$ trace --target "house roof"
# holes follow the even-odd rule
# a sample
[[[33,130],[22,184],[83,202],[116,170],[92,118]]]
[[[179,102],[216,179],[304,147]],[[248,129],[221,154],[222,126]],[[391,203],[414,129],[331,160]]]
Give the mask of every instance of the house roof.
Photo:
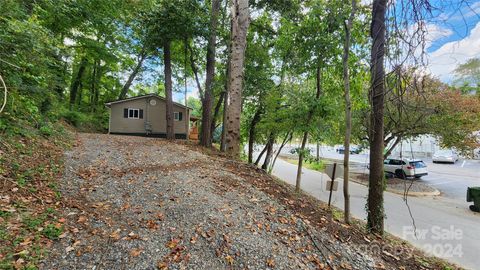
[[[146,98],[151,97],[155,97],[162,100],[166,101],[166,99],[156,94],[145,94],[147,95],[142,95],[134,97],[127,98],[119,100],[108,102],[104,104],[108,107],[109,107],[113,104],[121,103],[123,102],[130,101],[138,99]],[[193,108],[186,106],[180,103],[174,102],[172,102],[176,105],[180,107],[186,108],[192,110]]]

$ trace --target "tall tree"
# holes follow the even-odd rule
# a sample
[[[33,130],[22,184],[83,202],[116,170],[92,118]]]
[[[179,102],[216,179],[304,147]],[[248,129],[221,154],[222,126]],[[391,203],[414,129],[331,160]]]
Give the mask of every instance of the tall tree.
[[[128,91],[137,75],[140,71],[145,60],[147,56],[147,53],[146,48],[142,48],[142,49],[139,56],[138,55],[138,59],[137,63],[131,72],[127,80],[123,86],[121,91],[118,97],[118,99],[123,99],[127,96]]]
[[[349,183],[349,159],[350,151],[351,129],[351,107],[350,86],[349,63],[349,58],[351,38],[351,30],[355,14],[356,8],[356,0],[351,0],[351,9],[349,18],[344,22],[345,38],[344,42],[343,63],[344,96],[345,100],[345,128],[344,151],[344,177],[343,191],[344,197],[344,219],[347,224],[351,223],[350,222],[350,206]]]
[[[370,170],[369,179],[368,207],[367,225],[369,230],[374,233],[383,234],[384,228],[384,213],[383,202],[384,180],[383,160],[384,138],[384,107],[385,85],[385,69],[384,64],[386,33],[385,18],[387,6],[387,0],[373,0],[373,6],[370,33],[372,39],[371,56],[371,85],[369,93],[369,101],[371,106],[370,125],[369,135],[370,145],[370,161],[369,166]]]
[[[211,128],[212,118],[213,96],[213,88],[212,90],[215,74],[215,64],[216,42],[217,28],[218,20],[218,16],[220,8],[220,0],[212,0],[211,9],[210,25],[210,29],[207,47],[206,66],[206,74],[205,91],[204,96],[202,102],[202,123],[201,140],[200,142],[202,146],[210,147],[212,142],[212,137]]]
[[[81,87],[82,79],[84,75],[88,62],[88,60],[84,55],[81,60],[77,71],[76,74],[72,74],[74,78],[73,80],[72,78],[72,82],[70,90],[70,109],[76,103],[79,90]]]
[[[298,160],[296,180],[296,186],[295,188],[296,192],[299,192],[301,188],[301,182],[302,168],[305,155],[305,149],[308,138],[308,134],[309,134],[308,130],[304,130],[300,150],[298,154]],[[316,72],[316,90],[315,101],[318,102],[320,98],[322,91],[321,86],[322,88],[322,70],[321,65],[319,62]],[[314,107],[309,109],[306,122],[308,127],[311,124],[315,111]]]
[[[240,153],[240,121],[242,101],[243,74],[244,62],[245,58],[246,40],[247,33],[250,21],[249,14],[248,0],[232,0],[232,12],[231,16],[232,24],[232,28],[231,41],[232,39],[229,74],[228,78],[230,86],[228,95],[230,102],[228,106],[226,127],[226,149],[228,154],[233,157],[238,157]]]
[[[174,127],[173,111],[172,88],[172,70],[171,65],[172,67],[171,58],[171,41],[166,40],[163,48],[164,66],[164,72],[165,80],[164,84],[165,86],[166,108],[166,135],[167,139],[172,140],[175,138]]]

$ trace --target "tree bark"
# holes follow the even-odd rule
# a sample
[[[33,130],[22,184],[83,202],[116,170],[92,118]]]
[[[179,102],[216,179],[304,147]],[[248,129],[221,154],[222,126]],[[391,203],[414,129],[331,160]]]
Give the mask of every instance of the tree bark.
[[[299,152],[299,156],[297,168],[296,183],[295,190],[297,193],[300,192],[301,184],[301,178],[302,170],[304,155],[304,151],[305,147],[308,137],[308,133],[306,130],[303,135],[300,151]]]
[[[227,121],[228,101],[228,92],[229,94],[228,86],[225,91],[224,100],[222,125],[221,142],[220,147],[220,151],[225,152],[226,152],[226,125]],[[227,68],[227,75],[228,73],[228,69],[230,68]],[[228,80],[227,83],[229,86]]]
[[[171,41],[166,41],[164,45],[163,51],[164,57],[164,67],[165,85],[166,107],[166,125],[167,123],[166,132],[166,136],[169,141],[175,139],[174,128],[173,110],[172,89],[172,80],[171,57]]]
[[[212,141],[213,141],[213,137],[216,127],[216,120],[220,111],[221,106],[222,106],[225,93],[223,90],[220,94],[219,98],[214,110],[214,114],[213,114],[210,128],[210,132],[212,137]]]
[[[255,140],[256,130],[256,126],[260,120],[261,109],[259,108],[258,108],[255,113],[250,124],[249,131],[248,153],[248,163],[252,163],[253,161],[253,151]]]
[[[259,162],[260,164],[261,159],[266,151],[267,150],[267,146],[266,144],[258,156],[255,162],[254,161],[254,165],[258,166]]]
[[[222,128],[221,138],[220,151],[225,152],[226,152],[226,129],[227,117],[229,97],[230,87],[230,83],[229,79],[230,73],[231,51],[231,46],[232,42],[231,38],[227,39],[226,43],[227,53],[228,53],[225,74],[225,82],[224,89],[225,89],[223,109]],[[224,14],[226,14],[229,3],[229,0],[225,0],[225,10]],[[233,22],[234,21],[230,20],[230,33],[234,32],[233,31]]]
[[[147,56],[145,49],[142,49],[139,60],[138,60],[137,64],[132,71],[132,72],[129,76],[126,82],[122,88],[121,92],[119,95],[118,99],[125,99],[129,89],[135,78],[139,72],[142,67],[143,63]]]
[[[227,153],[232,157],[238,158],[240,154],[240,120],[242,101],[242,94],[244,71],[244,66],[246,43],[246,39],[249,23],[249,13],[248,0],[232,0],[232,28],[231,39],[232,41],[229,76],[229,82],[230,86],[229,93],[229,104],[227,113],[226,144]]]
[[[343,57],[343,76],[345,92],[344,94],[345,102],[345,122],[346,122],[344,146],[344,177],[343,175],[344,181],[343,189],[344,201],[344,219],[345,223],[350,224],[350,206],[349,183],[349,164],[350,152],[351,130],[351,107],[350,88],[349,65],[348,67],[349,59],[349,54],[351,39],[351,30],[353,22],[356,9],[356,0],[352,0],[351,5],[351,10],[349,20],[344,24],[345,32],[344,50]]]
[[[76,75],[72,82],[70,90],[70,100],[69,104],[70,108],[70,110],[75,103],[77,98],[79,87],[80,89],[82,79],[87,65],[88,61],[86,57],[83,57],[80,62],[78,70]]]
[[[269,135],[269,136],[266,147],[266,156],[261,168],[266,171],[267,171],[268,167],[270,163],[273,152],[273,146],[275,142],[275,135],[272,131]]]
[[[214,80],[215,72],[215,62],[216,40],[216,33],[218,21],[218,15],[220,7],[220,0],[212,0],[211,6],[210,29],[209,37],[207,46],[206,65],[206,72],[205,93],[204,97],[202,101],[202,126],[201,133],[200,144],[206,147],[211,147],[212,141],[211,125],[212,121],[213,94],[213,90],[212,88]]]
[[[95,100],[97,93],[97,76],[98,68],[97,68],[99,60],[95,60],[93,64],[92,71],[91,79],[90,98],[90,108],[92,113],[95,109],[96,105],[96,100]]]
[[[387,0],[374,0],[373,4],[371,30],[372,43],[371,54],[371,86],[369,96],[369,100],[372,109],[370,117],[371,127],[369,134],[370,142],[370,168],[369,183],[367,227],[372,233],[383,234],[384,230],[384,212],[383,201],[384,179],[383,161],[384,137],[384,104],[385,88],[384,79],[385,75],[384,62],[386,35],[385,19]]]
[[[296,186],[295,188],[296,192],[300,192],[301,183],[301,179],[302,169],[304,154],[305,146],[308,139],[308,130],[304,132],[302,140],[301,148],[299,153],[299,157],[297,169],[296,182]],[[315,100],[318,101],[320,97],[321,93],[321,71],[320,64],[317,68],[316,77],[316,93]],[[308,112],[306,126],[308,127],[313,117],[314,110],[312,107]]]

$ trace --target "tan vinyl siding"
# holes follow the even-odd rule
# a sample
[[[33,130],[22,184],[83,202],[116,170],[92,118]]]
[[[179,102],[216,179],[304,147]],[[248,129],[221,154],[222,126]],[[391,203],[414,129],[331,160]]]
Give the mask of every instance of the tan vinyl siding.
[[[110,132],[115,133],[145,133],[145,122],[150,122],[152,129],[152,133],[157,134],[161,134],[166,133],[166,102],[162,99],[155,97],[147,97],[143,98],[111,104],[110,127]],[[188,114],[186,108],[174,104],[174,112],[182,112],[183,116],[181,121],[174,121],[174,130],[176,134],[187,134],[188,126]],[[124,108],[143,109],[143,119],[136,119],[124,118]],[[151,99],[156,100],[156,104],[154,107],[149,103]]]

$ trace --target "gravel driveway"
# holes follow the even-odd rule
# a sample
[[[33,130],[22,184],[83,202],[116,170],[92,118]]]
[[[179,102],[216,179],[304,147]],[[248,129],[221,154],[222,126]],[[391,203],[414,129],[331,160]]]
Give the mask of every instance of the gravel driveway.
[[[39,266],[43,269],[321,269],[330,267],[350,269],[374,269],[375,263],[372,258],[361,254],[350,245],[337,240],[332,236],[312,227],[271,196],[254,187],[241,176],[225,166],[226,159],[208,156],[188,146],[151,138],[89,134],[79,134],[77,146],[66,154],[65,174],[59,188],[66,201],[64,213],[65,231],[51,249],[50,256]]]

